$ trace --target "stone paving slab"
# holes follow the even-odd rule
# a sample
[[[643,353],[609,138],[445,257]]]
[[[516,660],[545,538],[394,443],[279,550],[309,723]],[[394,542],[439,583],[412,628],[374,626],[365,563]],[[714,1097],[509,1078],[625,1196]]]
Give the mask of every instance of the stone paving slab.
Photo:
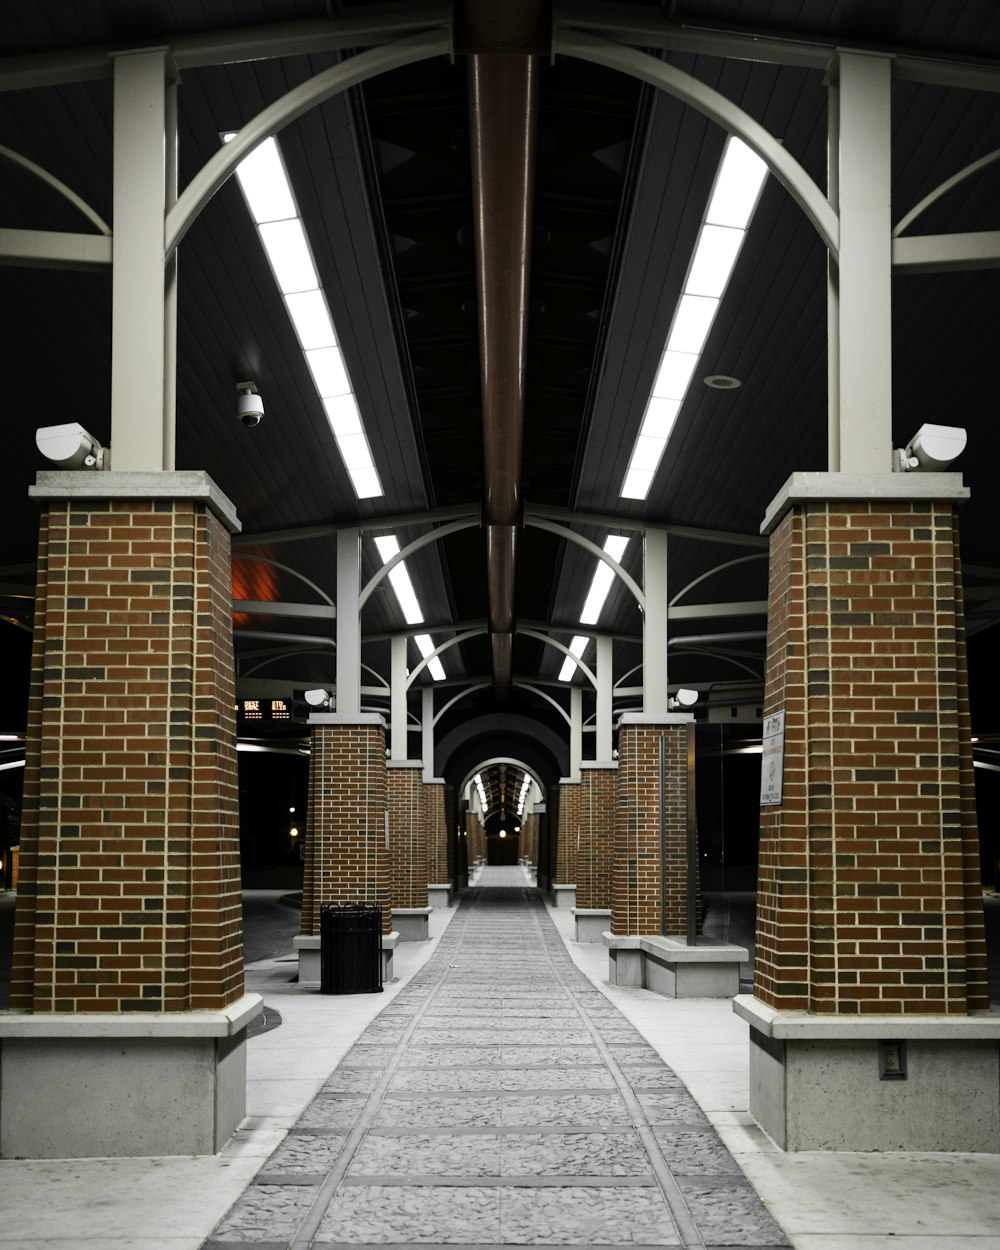
[[[287,1250],[291,1246],[327,1250],[538,1246],[637,1247],[685,1246],[787,1250],[788,1243],[685,1087],[632,1025],[574,967],[533,889],[471,890],[424,970],[369,1024],[202,1250]]]

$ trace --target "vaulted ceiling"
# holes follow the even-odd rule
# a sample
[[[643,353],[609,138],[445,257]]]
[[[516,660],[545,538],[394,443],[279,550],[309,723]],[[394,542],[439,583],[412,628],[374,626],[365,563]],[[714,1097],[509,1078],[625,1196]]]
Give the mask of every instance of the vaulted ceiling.
[[[647,500],[622,499],[622,482],[724,143],[725,132],[694,109],[625,75],[572,57],[539,55],[529,222],[521,492],[526,516],[559,518],[599,544],[609,532],[633,533],[623,564],[641,581],[637,521],[671,526],[670,595],[719,566],[680,602],[710,606],[671,623],[670,680],[701,690],[700,718],[760,701],[767,561],[758,530],[767,505],[792,471],[827,468],[826,251],[815,229],[775,179],[768,180],[697,372],[738,378],[739,388],[691,387]],[[467,54],[460,20],[457,52],[394,70],[328,100],[283,128],[278,138],[356,392],[384,495],[356,498],[235,178],[212,199],[179,248],[177,467],[206,469],[235,504],[244,528],[236,550],[234,599],[321,605],[335,594],[335,526],[383,518],[402,544],[427,532],[425,517],[478,516],[484,500],[483,343],[477,302],[476,215]],[[825,186],[827,109],[822,69],[691,50],[704,32],[951,58],[1000,71],[1000,16],[992,3],[703,0],[635,4],[559,5],[556,10],[673,22],[677,47],[653,53],[721,92],[777,137],[821,186]],[[0,0],[0,144],[49,171],[111,221],[113,128],[111,79],[13,81],[10,75],[44,53],[171,43],[210,32],[333,20],[392,7],[304,0],[158,0],[52,0],[43,6]],[[6,695],[3,728],[22,729],[36,521],[26,490],[44,464],[34,448],[35,427],[77,419],[102,440],[109,438],[111,283],[108,273],[19,266],[4,269],[4,426],[0,544]],[[996,731],[992,626],[1000,606],[1000,538],[992,479],[1000,448],[993,379],[1000,277],[990,268],[893,279],[895,446],[926,422],[966,426],[970,451],[957,463],[973,493],[962,514],[975,727]],[[488,635],[480,631],[446,651],[437,707],[472,686],[437,726],[450,773],[499,755],[525,761],[550,780],[566,768],[568,688],[556,678],[564,656],[539,635],[570,643],[596,562],[589,552],[529,524],[517,532],[511,690],[497,689]],[[976,78],[967,89],[900,80],[893,85],[893,219],[954,173],[1000,147],[1000,97]],[[180,187],[187,184],[221,141],[290,89],[351,52],[296,53],[183,69],[179,91]],[[334,682],[333,624],[328,616],[253,609],[234,616],[241,693],[276,693]],[[475,523],[414,554],[406,563],[435,641],[484,627],[491,609],[483,529]],[[18,164],[0,162],[0,227],[80,231],[79,211]],[[1000,163],[989,163],[921,217],[919,233],[1000,230]],[[366,706],[387,707],[390,636],[406,628],[392,592],[375,594],[364,611]],[[633,597],[616,585],[597,628],[614,636],[618,707],[635,706],[641,620]],[[267,406],[264,422],[247,430],[234,417],[237,382],[253,378]],[[366,577],[381,564],[369,538],[363,548]]]

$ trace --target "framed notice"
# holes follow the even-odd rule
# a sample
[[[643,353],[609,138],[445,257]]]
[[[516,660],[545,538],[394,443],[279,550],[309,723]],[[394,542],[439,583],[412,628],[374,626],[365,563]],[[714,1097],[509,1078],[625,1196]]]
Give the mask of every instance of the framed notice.
[[[784,744],[784,710],[763,718],[763,742],[760,799],[760,806],[781,805],[782,798],[783,754]]]

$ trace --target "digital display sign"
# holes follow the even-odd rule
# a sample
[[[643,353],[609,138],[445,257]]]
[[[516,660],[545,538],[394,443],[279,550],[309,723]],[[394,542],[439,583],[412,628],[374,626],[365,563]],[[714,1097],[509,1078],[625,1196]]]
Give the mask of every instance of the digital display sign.
[[[237,702],[236,707],[238,716],[247,721],[292,721],[292,702],[288,699],[245,699]]]

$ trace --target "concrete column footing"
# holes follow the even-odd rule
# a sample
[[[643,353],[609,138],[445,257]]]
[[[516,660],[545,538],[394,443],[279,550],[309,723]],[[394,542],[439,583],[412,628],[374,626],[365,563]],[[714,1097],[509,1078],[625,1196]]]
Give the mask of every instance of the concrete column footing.
[[[0,1157],[7,1159],[138,1157],[218,1154],[246,1116],[246,1028],[263,1008],[259,994],[247,994],[225,1009],[159,1013],[0,1013]]]
[[[691,947],[681,938],[659,936],[619,935],[606,932],[601,936],[609,951],[609,982],[622,987],[644,988],[670,998],[731,998],[738,994],[740,964],[750,959],[746,948],[732,945],[706,942]]]
[[[452,888],[450,882],[428,883],[428,905],[432,908],[446,908],[450,906],[452,901]]]
[[[574,908],[576,900],[576,887],[575,883],[569,884],[557,884],[552,885],[551,892],[553,905],[557,908]]]
[[[604,909],[587,909],[574,907],[572,910],[575,921],[575,937],[578,942],[591,943],[601,943],[604,939],[604,935],[609,929],[612,913],[610,908]]]
[[[403,908],[392,906],[392,920],[400,942],[423,941],[429,939],[429,917],[433,908],[430,906],[422,908]]]
[[[775,1010],[749,994],[734,998],[734,1011],[750,1024],[750,1111],[762,1128],[786,1151],[915,1151],[1000,1153],[1000,1014],[964,1015],[841,1015]]]
[[[298,981],[300,988],[318,990],[321,985],[321,938],[317,935],[299,935],[293,939],[293,948],[298,955]],[[381,938],[382,980],[384,985],[393,979],[393,953],[400,938],[398,932],[394,931],[387,935],[383,934]],[[395,921],[395,908],[392,916]]]

